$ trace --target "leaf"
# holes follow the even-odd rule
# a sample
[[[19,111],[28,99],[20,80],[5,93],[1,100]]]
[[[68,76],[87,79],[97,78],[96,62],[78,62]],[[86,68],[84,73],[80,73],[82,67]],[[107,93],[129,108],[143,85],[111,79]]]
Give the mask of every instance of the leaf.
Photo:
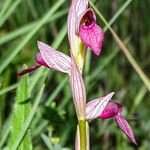
[[[15,143],[16,139],[19,135],[21,131],[25,121],[31,109],[30,100],[29,102],[30,95],[28,81],[29,79],[27,75],[26,75],[22,78],[21,79],[20,84],[17,89],[16,101],[13,109],[13,118],[11,130],[11,135],[9,143],[9,147],[11,150],[14,143]],[[30,150],[32,149],[32,145],[30,135],[29,130],[28,130],[23,139],[18,149],[19,150]]]

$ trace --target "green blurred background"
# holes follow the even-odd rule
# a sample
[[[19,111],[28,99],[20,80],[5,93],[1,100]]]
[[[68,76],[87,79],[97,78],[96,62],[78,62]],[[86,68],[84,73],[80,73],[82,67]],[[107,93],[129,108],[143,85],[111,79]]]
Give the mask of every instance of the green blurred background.
[[[20,77],[17,77],[17,73],[23,69],[23,64],[30,66],[35,63],[34,56],[38,51],[37,44],[37,40],[42,41],[60,50],[69,55],[69,45],[67,35],[67,29],[66,22],[68,9],[72,0],[0,0],[0,148],[5,149],[9,145],[11,128],[13,128],[12,123],[12,114],[15,110],[16,90],[19,86]],[[88,50],[86,62],[84,70],[84,78],[86,85],[88,100],[105,95],[112,91],[116,93],[114,97],[114,101],[121,102],[124,106],[124,115],[134,130],[138,145],[139,146],[135,146],[125,137],[112,119],[106,120],[96,120],[90,123],[91,150],[96,150],[150,150],[150,96],[149,92],[141,79],[127,59],[123,52],[119,49],[109,30],[105,30],[105,40],[100,57],[97,57]],[[33,149],[38,150],[42,150],[53,149],[57,150],[62,149],[67,150],[74,149],[74,140],[77,121],[67,77],[64,74],[43,68],[40,69],[29,75],[29,90],[31,94],[30,100],[31,106],[31,111],[39,90],[44,82],[46,86],[40,98],[40,103],[37,108],[31,122],[30,129],[30,133]],[[101,0],[93,1],[95,5],[105,17],[108,22],[114,17],[112,27],[118,35],[126,44],[135,59],[150,79],[150,21],[149,16],[150,4],[150,0]],[[101,20],[97,15],[97,22],[101,27],[107,29]]]

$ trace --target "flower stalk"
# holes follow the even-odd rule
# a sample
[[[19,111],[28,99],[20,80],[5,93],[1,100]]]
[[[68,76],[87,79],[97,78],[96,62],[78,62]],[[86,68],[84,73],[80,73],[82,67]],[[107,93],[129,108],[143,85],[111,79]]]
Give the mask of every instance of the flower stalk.
[[[87,147],[86,143],[87,145],[86,137],[87,139],[86,126],[86,120],[79,120],[79,126],[80,140],[80,150],[87,150],[86,147]]]

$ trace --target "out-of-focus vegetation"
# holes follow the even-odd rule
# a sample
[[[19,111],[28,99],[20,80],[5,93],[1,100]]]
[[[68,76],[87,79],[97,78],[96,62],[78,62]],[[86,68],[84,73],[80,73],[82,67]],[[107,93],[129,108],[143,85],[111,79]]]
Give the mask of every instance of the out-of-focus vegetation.
[[[37,40],[42,41],[64,52],[69,55],[69,47],[67,35],[67,28],[66,24],[67,16],[67,12],[71,2],[70,0],[1,0],[0,3],[0,149],[4,149],[8,146],[14,144],[12,150],[19,144],[27,130],[30,129],[23,140],[25,144],[21,149],[27,149],[27,145],[31,146],[31,141],[34,150],[61,149],[74,149],[74,142],[77,122],[67,77],[64,74],[47,69],[41,68],[28,76],[24,77],[17,77],[17,73],[24,68],[23,64],[30,66],[34,64],[34,56],[38,50],[37,45]],[[138,146],[134,146],[123,134],[112,119],[106,120],[96,120],[90,123],[91,150],[131,150],[135,149],[142,150],[150,150],[150,94],[141,79],[137,74],[123,53],[118,47],[108,29],[106,30],[105,35],[105,41],[103,46],[101,55],[97,57],[88,50],[84,73],[88,100],[100,96],[105,95],[112,91],[116,92],[114,100],[120,102],[125,106],[124,115],[134,130],[138,142]],[[150,22],[149,18],[150,2],[149,0],[140,1],[136,0],[99,0],[94,3],[96,7],[100,10],[109,22],[114,16],[112,27],[119,36],[126,44],[135,59],[149,78],[150,76]],[[14,128],[17,133],[16,127],[15,123],[22,124],[23,128],[18,136],[15,141],[10,134]],[[105,26],[98,16],[97,21],[104,29]],[[12,117],[13,112],[15,116],[13,120]]]

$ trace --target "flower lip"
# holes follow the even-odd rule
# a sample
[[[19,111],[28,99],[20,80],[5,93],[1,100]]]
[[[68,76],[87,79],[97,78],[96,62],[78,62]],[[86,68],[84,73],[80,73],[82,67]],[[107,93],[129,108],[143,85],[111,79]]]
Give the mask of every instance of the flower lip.
[[[88,9],[84,12],[79,20],[79,22],[78,26],[79,26],[77,31],[78,31],[77,33],[84,44],[90,48],[97,56],[100,54],[102,46],[104,39],[104,33],[101,27],[96,24],[96,19],[93,11],[90,8]]]
[[[106,119],[111,118],[115,116],[119,113],[122,113],[120,111],[120,107],[122,107],[121,104],[111,101],[109,102],[108,103],[103,111],[99,117],[99,118],[104,119]]]
[[[83,15],[80,21],[80,28],[82,26],[83,27],[87,27],[88,28],[92,27],[95,23],[95,16],[92,10],[92,8],[91,10],[90,8],[86,10]]]

